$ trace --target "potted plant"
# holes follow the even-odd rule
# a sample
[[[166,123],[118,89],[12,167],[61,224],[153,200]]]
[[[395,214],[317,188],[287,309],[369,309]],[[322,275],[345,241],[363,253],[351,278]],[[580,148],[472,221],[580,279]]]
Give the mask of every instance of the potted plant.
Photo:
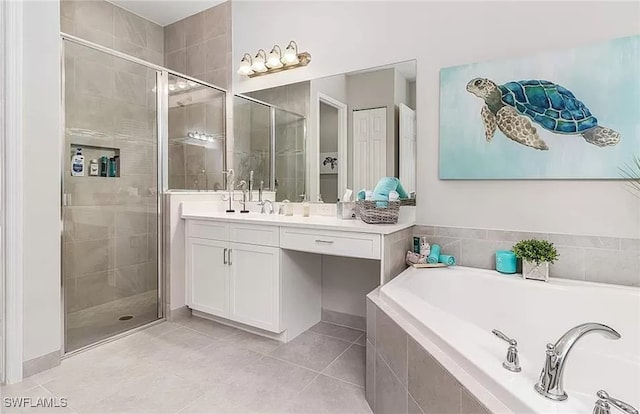
[[[517,257],[522,259],[523,265],[523,278],[528,279],[547,281],[549,276],[549,265],[555,262],[559,256],[557,251],[553,244],[547,241],[531,239],[532,240],[523,240],[517,243],[513,247],[513,251]]]

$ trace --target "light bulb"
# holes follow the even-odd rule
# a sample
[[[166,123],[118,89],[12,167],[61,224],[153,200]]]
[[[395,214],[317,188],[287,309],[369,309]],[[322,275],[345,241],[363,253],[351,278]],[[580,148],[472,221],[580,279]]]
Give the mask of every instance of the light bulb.
[[[187,83],[183,81],[178,81],[177,83],[177,87],[180,89],[185,89],[187,87]]]
[[[270,53],[266,64],[268,68],[279,68],[283,66],[283,64],[281,60],[281,50],[279,46],[275,45],[272,49]]]
[[[251,67],[251,69],[255,72],[263,72],[267,71],[267,68],[265,64],[264,60],[260,60],[256,59],[253,63]]]
[[[251,68],[254,72],[263,73],[261,72],[266,72],[268,70],[266,66],[266,52],[262,49],[260,49],[256,55],[251,66]]]
[[[241,75],[246,75],[246,76],[250,75],[254,73],[251,67],[252,63],[251,56],[248,54],[246,52],[242,59],[237,73]]]
[[[188,86],[191,87],[191,88],[196,86],[198,84],[195,82],[190,80],[188,81],[187,82]]]
[[[297,45],[292,41],[291,41],[285,50],[283,58],[283,62],[287,65],[297,64],[299,62],[297,54]]]
[[[176,87],[176,85],[172,83],[169,83],[168,87],[169,91],[175,91]]]

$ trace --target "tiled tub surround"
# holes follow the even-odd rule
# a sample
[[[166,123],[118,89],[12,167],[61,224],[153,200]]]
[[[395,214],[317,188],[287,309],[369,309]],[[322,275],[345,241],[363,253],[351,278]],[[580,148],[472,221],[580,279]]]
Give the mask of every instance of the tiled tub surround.
[[[409,269],[385,285],[369,294],[367,304],[367,398],[376,413],[422,412],[444,414],[453,413],[516,412],[565,413],[592,412],[595,390],[606,388],[634,406],[640,403],[637,391],[639,386],[637,352],[640,345],[640,289],[632,287],[603,285],[571,280],[553,279],[548,283],[525,280],[515,275],[501,275],[495,271],[458,267],[443,269]],[[577,324],[591,321],[601,322],[618,330],[623,337],[617,341],[607,340],[596,335],[580,341],[571,351],[564,375],[564,385],[570,397],[566,402],[556,402],[541,397],[533,389],[542,368],[546,343],[555,341],[565,332]],[[507,345],[490,333],[495,327],[517,339],[522,373],[511,373],[501,366],[506,354]],[[553,304],[563,307],[559,310]]]
[[[544,239],[554,243],[560,255],[559,260],[550,267],[550,276],[569,279],[633,286],[640,286],[640,238],[622,238],[514,231],[418,225],[414,227],[414,236],[425,236],[430,243],[441,244],[443,254],[455,255],[458,265],[486,269],[495,269],[495,251],[502,249],[511,249],[516,242],[526,239]]]

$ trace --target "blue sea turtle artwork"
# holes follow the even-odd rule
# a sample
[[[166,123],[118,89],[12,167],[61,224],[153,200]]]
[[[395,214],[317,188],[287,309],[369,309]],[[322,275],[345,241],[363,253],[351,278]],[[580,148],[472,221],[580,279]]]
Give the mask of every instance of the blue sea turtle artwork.
[[[486,140],[491,141],[497,128],[510,139],[523,145],[539,150],[549,150],[548,145],[540,138],[532,121],[552,133],[567,135],[580,135],[589,143],[599,147],[615,146],[620,140],[620,134],[612,129],[598,125],[598,121],[586,106],[569,90],[560,85],[544,80],[527,80],[513,81],[500,85],[486,78],[475,78],[468,82],[465,90],[486,101],[480,113],[485,129]]]

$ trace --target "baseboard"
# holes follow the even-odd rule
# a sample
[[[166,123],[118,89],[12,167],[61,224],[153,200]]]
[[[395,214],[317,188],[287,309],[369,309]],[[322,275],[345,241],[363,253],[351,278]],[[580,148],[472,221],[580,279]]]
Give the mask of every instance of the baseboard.
[[[280,333],[276,333],[247,325],[245,324],[233,321],[195,310],[191,311],[193,316],[212,321],[228,326],[252,333],[264,337],[286,343],[291,339],[287,337],[287,332],[286,330]]]
[[[173,322],[182,319],[189,318],[191,315],[191,310],[186,306],[182,306],[184,307],[177,308],[172,310],[167,308],[166,313],[167,320]]]
[[[361,330],[366,330],[366,317],[339,312],[323,308],[322,311],[321,320],[327,322],[348,327]]]
[[[23,362],[23,379],[38,373],[55,367],[61,364],[61,356],[62,354],[60,350],[31,359]]]

